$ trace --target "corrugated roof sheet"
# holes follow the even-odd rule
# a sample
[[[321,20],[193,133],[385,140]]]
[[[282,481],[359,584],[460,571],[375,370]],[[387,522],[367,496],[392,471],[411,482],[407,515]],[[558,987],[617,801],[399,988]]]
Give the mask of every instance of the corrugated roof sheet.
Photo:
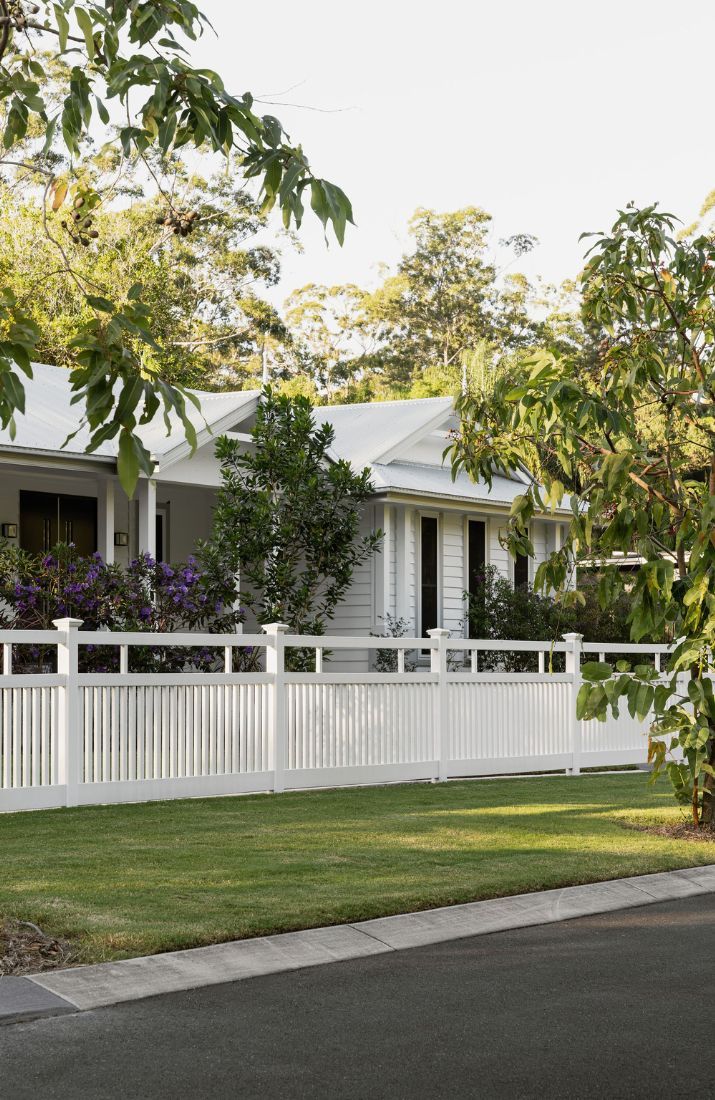
[[[347,460],[356,466],[362,467],[376,461],[387,452],[423,428],[427,429],[435,417],[443,413],[446,420],[453,411],[454,403],[450,396],[424,399],[376,402],[368,404],[353,404],[315,408],[315,419],[317,423],[329,422],[335,431],[333,450],[335,455]]]
[[[42,364],[33,364],[33,378],[24,380],[26,396],[26,415],[16,415],[16,438],[11,440],[9,430],[0,430],[0,449],[85,455],[91,434],[84,426],[65,447],[66,438],[76,430],[81,416],[81,405],[72,405],[68,371],[64,368]],[[257,399],[258,391],[243,391],[224,393],[195,392],[201,402],[201,413],[188,403],[189,416],[198,433],[206,430],[205,421],[210,427],[233,417],[237,423]],[[158,416],[149,424],[139,428],[138,433],[147,447],[160,460],[184,442],[184,433],[178,417],[173,412],[170,416],[171,434],[167,436],[163,416]],[[117,452],[117,439],[104,442],[93,455],[115,459]]]
[[[454,402],[450,396],[424,399],[392,401],[315,408],[316,423],[329,422],[334,429],[333,457],[348,460],[357,470],[369,466],[377,492],[394,491],[510,506],[515,496],[524,491],[524,482],[495,474],[491,493],[485,483],[475,483],[463,472],[453,482],[449,467],[400,461],[399,452],[392,461],[380,462],[385,455],[436,429],[437,425],[447,426],[454,414]],[[17,431],[13,442],[7,430],[0,430],[0,450],[53,454],[85,455],[90,433],[83,427],[64,448],[66,437],[76,430],[81,414],[81,405],[72,405],[68,370],[58,367],[35,363],[33,379],[25,381],[27,415],[16,417]],[[189,414],[200,438],[209,438],[207,427],[223,431],[248,418],[259,396],[259,391],[210,392],[195,391],[201,403],[201,413],[189,405]],[[184,433],[177,416],[171,414],[172,433],[167,436],[162,415],[156,417],[152,423],[139,429],[139,435],[152,453],[166,465],[186,451]],[[117,454],[116,440],[104,442],[93,455],[113,460]]]
[[[370,465],[373,481],[377,490],[403,491],[409,493],[476,501],[498,505],[502,504],[510,507],[515,497],[526,490],[524,484],[499,475],[493,477],[491,491],[485,482],[474,482],[463,471],[453,480],[449,468],[394,462],[387,465],[375,464]]]

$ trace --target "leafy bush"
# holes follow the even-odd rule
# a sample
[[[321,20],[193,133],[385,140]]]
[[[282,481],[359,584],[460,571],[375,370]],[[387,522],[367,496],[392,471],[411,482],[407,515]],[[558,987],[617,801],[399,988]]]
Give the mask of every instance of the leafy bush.
[[[571,606],[537,594],[529,586],[516,588],[492,566],[486,566],[474,593],[465,593],[470,637],[498,640],[560,641],[564,633],[576,631],[582,633],[586,642],[629,642],[630,631],[627,619],[629,608],[628,596],[624,594],[603,610],[599,606],[597,594],[597,579],[586,578],[579,589],[584,601],[580,606]],[[536,671],[538,655],[530,653],[519,654],[499,651],[492,653],[483,652],[479,654],[480,668],[510,671]],[[554,654],[554,668],[563,667],[563,656]]]
[[[384,623],[384,631],[379,634],[371,632],[370,637],[402,638],[408,635],[408,624],[406,620],[388,613],[381,617]],[[380,649],[375,652],[374,671],[392,673],[398,671],[398,651],[394,649]],[[415,660],[408,659],[406,651],[404,669],[408,672],[414,671],[417,666]]]
[[[240,602],[250,610],[260,624],[283,621],[294,634],[323,635],[337,608],[349,590],[355,570],[370,558],[383,541],[381,531],[360,534],[363,506],[374,491],[367,468],[357,473],[346,460],[335,461],[331,450],[335,432],[328,423],[318,424],[306,397],[281,397],[266,388],[258,407],[250,451],[239,441],[222,435],[217,442],[216,453],[221,465],[221,484],[218,491],[211,540],[202,548],[203,560],[223,578],[227,569],[241,580]],[[287,667],[297,671],[311,669],[314,658],[312,650],[292,647],[286,651]]]
[[[177,565],[160,562],[143,553],[126,568],[105,562],[99,553],[86,557],[77,554],[73,545],[59,545],[45,555],[32,555],[7,544],[0,551],[0,626],[6,629],[52,629],[53,620],[66,617],[81,618],[84,630],[151,632],[196,631],[207,633],[232,632],[243,619],[243,611],[232,604],[233,578],[218,580],[215,568],[209,578],[193,557]],[[204,647],[171,647],[149,646],[130,649],[131,671],[214,670],[224,653]],[[80,647],[81,668],[86,671],[118,671],[119,654],[116,646],[87,646]],[[55,655],[54,646],[42,651],[36,647],[15,646],[14,657],[15,667],[50,667]]]

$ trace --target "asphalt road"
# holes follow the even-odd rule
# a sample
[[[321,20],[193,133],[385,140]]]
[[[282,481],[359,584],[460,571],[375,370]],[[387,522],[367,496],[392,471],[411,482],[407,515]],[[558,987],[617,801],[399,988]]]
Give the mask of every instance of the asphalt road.
[[[712,1067],[712,981],[715,974],[715,894],[528,929],[506,932],[171,995],[100,1010],[0,1028],[0,1096],[3,1100],[205,1098],[389,1098],[395,1100],[442,1097],[632,1098],[715,1097]]]

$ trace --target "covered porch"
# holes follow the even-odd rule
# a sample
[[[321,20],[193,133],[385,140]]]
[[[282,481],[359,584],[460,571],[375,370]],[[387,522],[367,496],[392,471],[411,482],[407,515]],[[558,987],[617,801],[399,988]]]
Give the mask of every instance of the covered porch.
[[[69,461],[62,467],[50,466],[27,459],[23,461],[3,459],[0,481],[0,530],[8,542],[32,553],[44,553],[60,542],[74,543],[79,553],[87,555],[98,551],[106,562],[124,565],[143,552],[159,560],[182,561],[193,552],[198,542],[210,535],[216,485],[191,483],[162,480],[160,470],[156,478],[140,480],[133,501],[128,500],[115,473],[106,462]]]
[[[32,553],[42,553],[59,543],[73,542],[82,556],[99,551],[106,562],[124,565],[143,552],[161,560],[184,561],[199,541],[210,536],[213,506],[221,472],[213,451],[218,435],[239,427],[250,429],[260,395],[253,390],[228,393],[197,393],[201,410],[187,406],[196,431],[197,449],[192,453],[176,414],[169,415],[169,435],[162,416],[137,429],[155,464],[153,478],[141,477],[133,501],[128,501],[117,476],[117,439],[107,440],[90,454],[87,425],[79,424],[66,369],[33,363],[33,377],[26,382],[27,415],[18,418],[14,435],[8,428],[0,432],[0,532],[5,539]]]

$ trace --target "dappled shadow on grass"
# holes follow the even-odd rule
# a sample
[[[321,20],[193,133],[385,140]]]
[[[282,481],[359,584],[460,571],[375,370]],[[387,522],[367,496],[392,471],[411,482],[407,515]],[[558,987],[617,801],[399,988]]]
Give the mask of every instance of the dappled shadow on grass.
[[[596,776],[373,788],[67,810],[0,818],[0,913],[27,918],[59,934],[82,940],[84,960],[124,956],[348,921],[618,877],[713,861],[709,848],[622,828],[624,815],[639,807],[658,814],[671,802],[666,792],[655,794],[640,776]]]

